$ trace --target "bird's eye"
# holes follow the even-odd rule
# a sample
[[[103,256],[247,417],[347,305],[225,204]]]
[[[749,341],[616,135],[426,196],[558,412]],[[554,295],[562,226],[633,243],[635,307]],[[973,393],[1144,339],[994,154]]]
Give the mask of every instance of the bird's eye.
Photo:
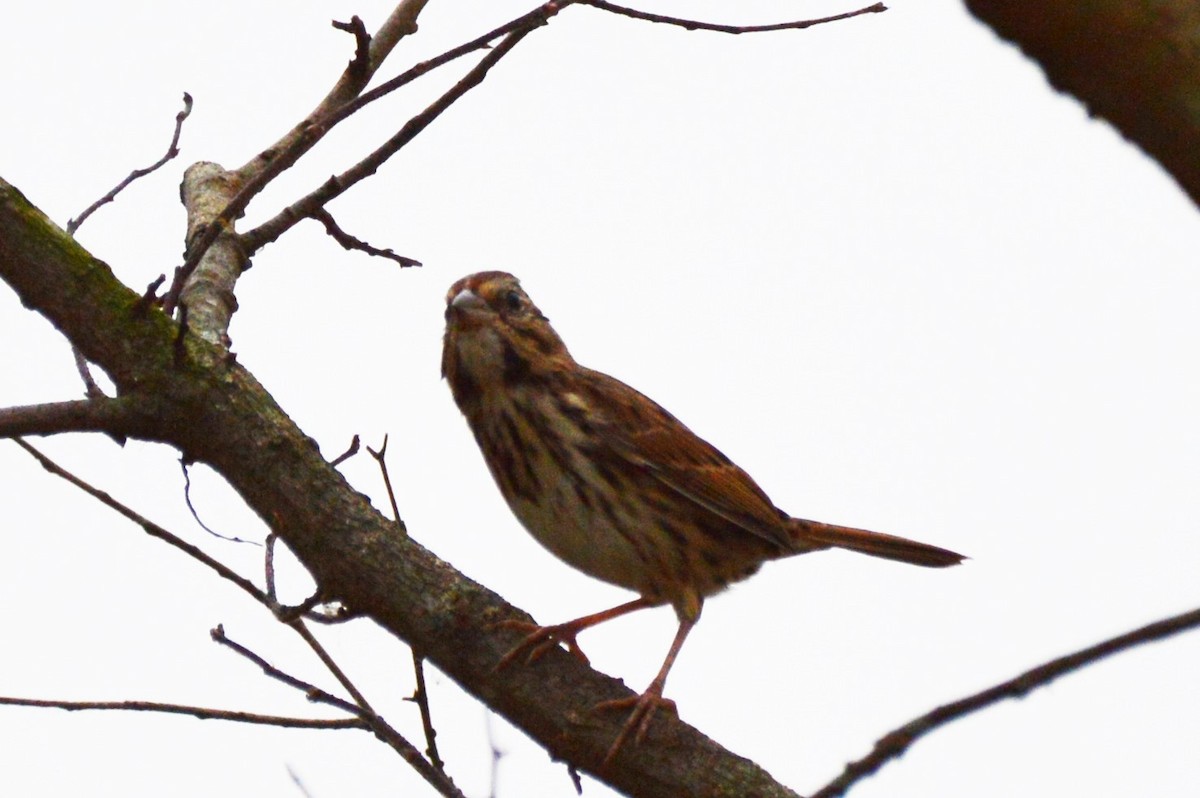
[[[514,312],[521,310],[523,306],[523,296],[517,291],[508,291],[502,299],[507,310]]]

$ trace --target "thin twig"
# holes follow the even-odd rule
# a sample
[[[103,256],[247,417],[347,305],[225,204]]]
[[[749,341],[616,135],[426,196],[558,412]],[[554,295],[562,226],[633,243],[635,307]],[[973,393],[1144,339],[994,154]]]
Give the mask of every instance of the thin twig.
[[[356,716],[367,722],[377,737],[389,745],[442,795],[448,798],[466,798],[447,775],[433,768],[417,749],[377,714],[331,694],[311,684],[290,675],[270,665],[267,661],[244,646],[233,641],[226,636],[223,627],[219,625],[210,632],[215,641],[229,648],[260,667],[267,676],[304,692],[309,700],[332,705]]]
[[[358,434],[355,434],[347,450],[330,462],[330,464],[335,467],[346,460],[355,455],[359,451],[361,442]]]
[[[176,704],[142,701],[97,702],[32,699],[9,697],[0,697],[0,705],[22,706],[42,708],[55,708],[70,711],[97,710],[141,711],[188,715],[203,719],[225,720],[253,724],[293,728],[320,729],[357,729],[370,730],[369,725],[358,717],[334,719],[316,719],[285,717]]]
[[[386,463],[386,452],[388,441],[386,433],[382,445],[378,451],[371,449],[368,445],[367,450],[379,465],[389,499],[393,514],[393,519],[403,532],[407,534],[406,526],[400,516],[397,503]]]
[[[616,14],[640,20],[682,27],[688,30],[702,30],[734,34],[767,32],[787,30],[804,29],[818,25],[842,20],[866,14],[887,11],[886,6],[882,3],[876,3],[870,6],[853,11],[821,18],[760,25],[735,26],[674,17],[640,11],[601,0],[575,0],[577,4],[590,6]]]
[[[151,305],[159,300],[157,293],[158,288],[165,282],[165,275],[161,274],[149,284],[133,308],[133,314],[136,316],[142,316]]]
[[[85,396],[89,399],[98,399],[107,397],[103,390],[99,387],[91,373],[86,359],[78,347],[72,345],[72,352],[77,369],[85,385]]]
[[[48,471],[82,490],[141,527],[148,534],[173,546],[210,568],[223,578],[233,583],[261,603],[270,607],[268,597],[252,583],[195,546],[186,542],[117,501],[109,494],[96,488],[62,468],[21,438],[13,438],[15,442],[30,454]]]
[[[365,697],[345,674],[300,618],[287,623],[310,647],[330,672],[351,696],[356,704],[363,713],[372,716],[377,715]]]
[[[200,519],[198,513],[191,499],[190,493],[191,483],[190,478],[189,461],[181,457],[180,464],[185,482],[184,487],[184,493],[185,503],[197,524],[212,536],[228,542],[243,543],[254,545],[261,545],[256,541],[252,541],[233,536],[229,536],[219,533],[211,528]]]
[[[439,770],[445,772],[444,762],[440,757],[435,740],[437,734],[433,725],[423,665],[424,659],[415,649],[411,651],[416,682],[416,688],[410,700],[416,703],[419,709],[427,745],[426,752],[431,763]]]
[[[1163,639],[1200,626],[1200,608],[1161,620],[1045,663],[1027,671],[1014,678],[962,699],[939,707],[888,733],[878,741],[868,755],[847,765],[842,774],[813,794],[810,798],[835,798],[842,795],[856,782],[876,772],[889,761],[903,755],[916,740],[946,724],[1008,698],[1020,698],[1060,677],[1120,652],[1146,643]]]
[[[313,218],[322,223],[327,233],[345,249],[363,251],[369,255],[389,259],[396,262],[402,267],[419,267],[423,264],[417,260],[397,254],[391,249],[381,249],[359,239],[344,231],[326,209],[320,208],[312,214]]]
[[[193,100],[189,93],[184,92],[183,97],[184,107],[176,116],[173,136],[166,152],[159,160],[149,167],[134,170],[111,190],[91,205],[77,217],[68,221],[66,232],[72,236],[87,219],[102,206],[115,200],[118,194],[134,181],[154,172],[179,154],[178,146],[184,122],[189,117],[192,110]]]
[[[312,798],[311,794],[299,776],[290,765],[286,765],[286,771],[304,798]]]
[[[495,740],[494,729],[494,720],[492,711],[485,708],[485,727],[486,735],[491,754],[490,781],[489,798],[496,798],[498,782],[499,766],[505,754],[498,746]]]
[[[215,642],[228,648],[258,666],[266,676],[302,692],[310,702],[326,704],[361,718],[362,714],[354,704],[331,694],[314,685],[299,679],[273,666],[260,656],[244,646],[232,640],[226,636],[223,625],[218,625],[209,632]]]
[[[397,76],[362,94],[336,110],[325,120],[325,124],[332,126],[365,106],[395,91],[422,76],[469,53],[489,47],[493,41],[516,30],[543,24],[552,14],[546,3],[470,41],[446,51],[435,57],[419,63]],[[578,0],[563,0],[555,4],[555,12]]]

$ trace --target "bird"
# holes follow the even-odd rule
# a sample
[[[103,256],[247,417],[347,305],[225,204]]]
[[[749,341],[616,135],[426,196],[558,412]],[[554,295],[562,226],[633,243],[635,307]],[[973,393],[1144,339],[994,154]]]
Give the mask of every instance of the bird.
[[[481,271],[458,279],[447,291],[441,372],[479,447],[493,479],[516,518],[538,542],[565,563],[590,576],[635,592],[638,597],[618,606],[549,627],[514,620],[500,624],[526,633],[497,666],[506,667],[524,656],[530,663],[560,644],[582,661],[588,661],[575,639],[585,629],[641,609],[670,605],[678,618],[678,628],[657,676],[638,697],[603,702],[597,708],[630,711],[602,764],[609,764],[631,736],[640,745],[658,708],[676,709],[664,693],[667,677],[707,598],[754,574],[764,562],[834,547],[924,567],[940,568],[960,564],[966,557],[950,550],[888,534],[796,518],[776,506],[750,475],[650,398],[617,379],[579,364],[515,276],[503,271]]]

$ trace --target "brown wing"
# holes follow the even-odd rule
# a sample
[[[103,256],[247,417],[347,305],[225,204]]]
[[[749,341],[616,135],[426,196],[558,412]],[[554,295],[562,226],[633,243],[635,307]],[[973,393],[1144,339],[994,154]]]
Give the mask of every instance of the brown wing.
[[[750,476],[716,448],[699,437],[663,408],[631,387],[601,372],[583,369],[588,403],[594,411],[593,421],[614,453],[628,462],[646,469],[663,484],[716,515],[787,550],[794,548],[787,529],[788,516],[777,509],[765,493]]]

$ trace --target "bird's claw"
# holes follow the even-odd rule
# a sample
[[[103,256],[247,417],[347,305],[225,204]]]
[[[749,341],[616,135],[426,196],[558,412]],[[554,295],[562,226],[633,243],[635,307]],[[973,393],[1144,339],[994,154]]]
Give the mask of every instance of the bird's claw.
[[[496,622],[493,627],[523,632],[527,635],[497,663],[496,670],[502,670],[524,655],[528,664],[536,662],[552,649],[559,645],[565,645],[568,652],[574,656],[585,665],[590,665],[590,661],[576,642],[576,636],[579,630],[569,623],[549,626],[541,626],[534,623],[512,619]]]
[[[638,696],[601,702],[593,707],[593,712],[597,712],[633,708],[602,762],[602,767],[607,767],[632,734],[635,744],[640,744],[643,740],[658,708],[664,708],[677,715],[677,709],[674,701],[663,697],[660,690],[656,690],[652,687],[642,694]]]

